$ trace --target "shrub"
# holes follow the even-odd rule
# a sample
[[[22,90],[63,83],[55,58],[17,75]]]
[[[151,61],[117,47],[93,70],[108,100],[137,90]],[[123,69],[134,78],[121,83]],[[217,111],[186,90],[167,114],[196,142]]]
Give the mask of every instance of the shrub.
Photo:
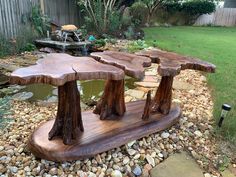
[[[35,6],[32,8],[30,20],[34,28],[38,33],[41,36],[46,35],[47,30],[49,30],[50,26],[50,21],[48,17],[42,13],[42,12],[39,6]]]
[[[181,10],[187,14],[194,16],[198,16],[204,14],[208,14],[214,12],[216,7],[214,2],[209,1],[205,0],[200,0],[202,1],[189,1],[185,2],[182,4],[182,8]]]
[[[118,0],[106,0],[108,1],[102,0],[77,0],[78,4],[83,8],[83,13],[84,11],[86,16],[85,19],[86,25],[88,29],[92,30],[92,29],[100,35],[102,35],[105,33],[110,34],[114,33],[115,30],[120,29],[121,19],[121,13],[118,9],[117,5]]]
[[[16,38],[15,46],[14,44],[13,46],[14,50],[13,50],[14,52],[12,53],[18,53],[26,51],[31,51],[37,48],[33,45],[35,38],[36,40],[39,36],[38,33],[31,29],[31,27],[23,26],[25,27],[22,27],[19,33]]]
[[[142,25],[146,23],[147,15],[148,14],[148,10],[146,6],[143,2],[138,2],[140,1],[136,2],[130,7],[130,14],[132,17],[132,22],[136,25]]]
[[[104,47],[106,45],[106,41],[103,39],[98,39],[100,40],[96,40],[94,44],[96,48],[97,46],[97,48]]]
[[[5,38],[1,33],[0,35],[0,57],[3,57],[10,54],[11,52],[11,46],[12,48],[10,41]]]
[[[133,53],[134,52],[147,48],[149,46],[145,43],[146,42],[142,40],[139,40],[131,42],[128,46],[128,51]]]
[[[204,14],[208,14],[214,12],[216,7],[215,3],[213,1],[203,0],[190,0],[192,1],[180,2],[181,1],[168,2],[164,3],[165,10],[169,13],[172,14],[179,12],[183,13],[185,16],[187,20],[187,23],[190,23],[196,20],[200,15]]]
[[[35,39],[39,37],[39,36],[35,31],[30,28],[32,27],[30,27],[25,26],[21,28],[19,33],[15,39],[10,39],[12,40],[7,39],[2,35],[0,35],[0,57],[5,57],[3,56],[11,55],[19,53],[26,51],[32,51],[36,49],[35,45],[33,44]]]

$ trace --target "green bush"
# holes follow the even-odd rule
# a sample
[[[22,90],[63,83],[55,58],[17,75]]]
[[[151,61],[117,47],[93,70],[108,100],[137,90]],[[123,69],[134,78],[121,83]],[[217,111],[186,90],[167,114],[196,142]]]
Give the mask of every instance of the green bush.
[[[148,46],[145,42],[144,40],[139,40],[131,42],[128,46],[128,51],[133,53],[140,50],[147,48],[148,48]]]
[[[94,32],[101,36],[104,34],[113,34],[118,30],[120,30],[122,22],[122,15],[120,10],[119,10],[117,5],[118,1],[118,0],[111,1],[97,0],[77,0],[77,1],[80,6],[81,11],[84,13],[85,18],[84,19],[86,24],[86,28],[90,31],[88,32]]]
[[[37,32],[31,29],[31,27],[28,27],[26,26],[22,28],[21,29],[17,37],[16,38],[16,42],[14,46],[13,45],[15,55],[17,53],[18,53],[26,51],[32,51],[36,49],[37,48],[33,45],[35,38],[36,40],[39,36]]]
[[[136,2],[130,7],[130,14],[132,17],[132,22],[136,25],[142,25],[146,23],[147,15],[148,14],[148,10],[146,6],[143,2],[138,2],[140,1]]]
[[[213,1],[203,0],[189,0],[191,1],[181,2],[182,1],[165,2],[163,6],[164,6],[164,8],[168,14],[166,15],[170,17],[182,14],[185,16],[186,23],[189,24],[190,24],[196,20],[200,15],[204,14],[208,14],[214,12],[216,7],[215,3]]]
[[[38,33],[31,29],[33,28],[29,27],[24,26],[24,27],[21,28],[19,33],[15,39],[11,40],[7,39],[2,35],[0,35],[0,57],[3,57],[8,55],[12,55],[26,51],[32,51],[36,49],[35,45],[33,44],[35,39],[36,39],[39,37]]]
[[[106,44],[106,40],[104,39],[98,39],[100,40],[96,40],[94,44],[96,48],[97,46],[97,48],[104,47]]]
[[[34,28],[38,33],[41,37],[42,36],[46,35],[47,30],[51,29],[50,28],[50,21],[48,17],[42,13],[41,8],[39,6],[35,6],[32,8],[31,15],[30,19],[32,24]]]
[[[181,10],[187,14],[194,16],[198,16],[204,14],[208,14],[214,12],[216,7],[215,3],[207,0],[202,0],[200,1],[189,1],[185,2],[182,4],[182,8]]]
[[[198,16],[204,14],[208,14],[214,12],[216,7],[215,3],[213,1],[203,0],[189,0],[191,1],[181,2],[180,1],[168,2],[164,3],[164,6],[167,12],[183,12],[190,15],[194,16],[196,15]]]
[[[1,33],[0,36],[0,57],[4,57],[4,56],[12,54],[11,53],[11,48],[12,46],[9,40],[7,40]]]

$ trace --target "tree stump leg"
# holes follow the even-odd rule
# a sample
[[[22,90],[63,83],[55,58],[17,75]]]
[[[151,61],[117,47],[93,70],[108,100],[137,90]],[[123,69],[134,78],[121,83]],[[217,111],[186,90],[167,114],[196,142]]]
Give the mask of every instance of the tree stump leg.
[[[110,118],[113,118],[117,116],[123,116],[126,110],[124,96],[124,80],[108,80],[106,83],[105,87],[104,92],[101,98],[98,102],[94,111],[95,114],[99,114],[100,115],[100,119],[102,120]]]
[[[58,91],[58,109],[56,119],[52,128],[48,136],[49,140],[51,140],[55,137],[59,136],[62,137],[63,141],[64,144],[68,145],[73,143],[73,140],[76,140],[78,136],[80,131],[83,132],[84,130],[81,113],[80,100],[80,95],[78,90],[77,87],[76,81],[70,81],[72,82],[68,82],[62,86],[59,86]]]
[[[152,103],[151,96],[151,91],[149,90],[147,94],[146,105],[145,103],[144,111],[142,117],[143,120],[148,120],[150,118],[151,106],[151,101]]]
[[[159,86],[155,96],[153,100],[152,107],[152,112],[159,112],[163,114],[168,114],[171,108],[172,96],[172,92],[173,78],[175,77],[171,76],[163,76],[162,78]]]

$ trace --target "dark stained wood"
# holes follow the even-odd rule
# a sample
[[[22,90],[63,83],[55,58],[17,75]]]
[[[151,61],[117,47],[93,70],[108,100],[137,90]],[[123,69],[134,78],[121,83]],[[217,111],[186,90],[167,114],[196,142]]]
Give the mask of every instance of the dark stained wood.
[[[171,52],[169,52],[157,49],[152,49],[148,50],[143,50],[139,52],[136,53],[137,55],[150,57],[151,58],[153,63],[159,63],[158,72],[161,76],[174,76],[179,74],[181,70],[188,69],[198,70],[211,73],[215,72],[215,65],[212,64],[192,57],[184,56]]]
[[[127,111],[124,116],[117,120],[112,120],[100,121],[98,115],[94,114],[90,111],[82,113],[82,117],[84,124],[85,131],[79,135],[76,143],[72,145],[64,145],[62,140],[60,138],[56,138],[51,141],[47,140],[47,135],[54,122],[54,119],[41,125],[31,136],[28,143],[28,147],[33,154],[38,157],[53,161],[69,161],[86,158],[94,156],[99,153],[109,150],[113,148],[118,147],[131,141],[144,137],[148,135],[168,128],[174,124],[179,120],[181,112],[179,107],[173,106],[168,115],[163,115],[159,113],[155,114],[152,114],[148,120],[144,121],[141,118],[145,104],[145,101],[139,101],[135,102],[127,103]]]
[[[120,116],[123,116],[126,110],[125,106],[124,91],[124,80],[114,81],[116,80],[107,80],[105,87],[104,94],[103,94],[101,99],[98,102],[96,107],[94,111],[95,114],[99,114],[101,120],[106,119],[113,119]]]
[[[184,56],[171,52],[164,51],[159,49],[151,49],[147,50],[143,50],[139,52],[136,53],[137,55],[149,57],[151,58],[153,63],[157,63],[159,64],[158,68],[158,72],[162,77],[159,87],[152,102],[152,107],[151,112],[159,112],[164,114],[168,114],[170,110],[172,98],[172,87],[174,76],[178,75],[179,74],[181,70],[190,69],[202,71],[211,73],[215,72],[215,65],[212,64],[192,57]]]
[[[151,65],[151,59],[144,57],[122,52],[112,51],[105,51],[103,52],[97,52],[91,53],[91,56],[95,58],[99,62],[115,66],[124,70],[125,74],[131,77],[137,78],[138,79],[142,79],[144,76],[144,67],[147,67]],[[94,113],[99,114],[101,119],[114,118],[118,116],[116,115],[123,115],[125,111],[124,94],[124,80],[123,83],[123,89],[121,84],[119,84],[120,81],[116,82],[112,81],[108,81],[108,82],[105,87],[105,91],[101,99],[98,103],[94,111]]]
[[[87,57],[74,57],[67,54],[48,54],[45,58],[38,61],[36,65],[30,66],[25,68],[21,68],[17,70],[12,73],[10,79],[10,83],[15,84],[23,85],[35,83],[43,83],[50,84],[55,86],[59,86],[63,85],[67,82],[78,80],[102,79],[120,80],[124,78],[124,72],[120,69],[116,67],[103,64],[94,60],[93,58]]]
[[[55,122],[50,132],[49,131],[48,139],[51,140],[56,137],[62,137],[64,145],[65,144],[71,144],[76,140],[80,133],[84,131],[84,129],[81,115],[80,98],[80,94],[78,90],[76,81],[70,81],[72,82],[68,82],[62,86],[59,86],[58,91],[58,99],[59,97],[58,106],[58,110]]]
[[[19,69],[15,71],[11,74],[10,81],[12,83],[21,85],[35,83],[45,83],[53,85],[58,86],[58,98],[59,96],[58,110],[56,120],[48,136],[49,141],[55,139],[53,138],[59,137],[63,139],[63,143],[67,145],[72,144],[76,141],[78,137],[84,130],[83,124],[81,116],[80,97],[77,86],[76,80],[97,79],[107,79],[112,80],[115,82],[122,83],[124,79],[124,72],[120,69],[113,66],[102,64],[96,61],[92,58],[86,57],[73,57],[67,54],[50,54],[45,58],[38,61],[36,65],[24,68]],[[123,114],[124,110],[117,105],[114,109],[115,104],[122,103],[122,96],[119,100],[116,96],[113,100],[111,96],[112,91],[116,90],[116,88],[118,92],[120,90],[115,87],[109,90],[110,94],[108,100],[114,101],[114,105],[107,103],[102,104],[101,111],[102,116],[107,116],[112,111],[119,114],[117,115]],[[117,92],[117,95],[122,94],[122,93]],[[125,87],[122,84],[121,87]]]
[[[163,76],[161,80],[160,84],[156,92],[155,96],[153,100],[152,107],[152,112],[159,112],[163,114],[168,114],[170,110],[172,101],[172,90],[173,80],[173,76]]]
[[[146,105],[145,103],[144,111],[142,117],[143,120],[148,120],[150,118],[151,108],[151,102],[152,104],[151,95],[151,90],[149,90],[147,94]]]
[[[108,64],[113,65],[124,70],[126,75],[127,75],[134,78],[141,79],[144,77],[144,67],[148,67],[151,66],[151,59],[147,57],[140,56],[133,54],[121,52],[113,51],[105,51],[103,52],[97,52],[91,53],[91,56],[94,57],[97,61]]]

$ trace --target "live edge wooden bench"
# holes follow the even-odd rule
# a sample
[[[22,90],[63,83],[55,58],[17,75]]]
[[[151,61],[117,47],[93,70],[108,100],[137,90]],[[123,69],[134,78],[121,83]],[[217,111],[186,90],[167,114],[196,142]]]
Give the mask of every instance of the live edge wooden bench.
[[[163,77],[161,84],[153,101],[149,93],[146,100],[138,101],[124,104],[124,74],[140,79],[144,76],[144,67],[150,66],[151,62],[149,58],[135,55],[117,52],[106,52],[102,53],[93,53],[92,55],[97,61],[89,57],[73,57],[66,54],[50,54],[45,58],[38,61],[36,65],[19,69],[13,72],[10,79],[10,83],[23,85],[35,83],[43,83],[58,86],[58,94],[59,100],[58,105],[58,109],[56,118],[40,125],[29,138],[28,146],[32,153],[37,157],[55,161],[68,161],[86,158],[122,145],[134,140],[165,129],[177,122],[181,113],[179,106],[171,106],[171,91],[174,74],[169,71],[172,66],[159,67],[159,72]],[[81,112],[80,103],[80,95],[77,88],[76,80],[89,80],[91,79],[103,79],[107,80],[103,96],[97,105],[94,111]],[[200,69],[207,71],[214,71],[214,66],[207,63],[202,63],[199,60],[199,68],[212,67],[212,69]],[[146,56],[156,60],[156,56],[151,56],[145,53]],[[162,60],[157,60],[158,64]],[[172,73],[170,74],[162,74],[163,73]],[[164,84],[167,83],[167,88]],[[168,105],[165,100],[168,100]]]

